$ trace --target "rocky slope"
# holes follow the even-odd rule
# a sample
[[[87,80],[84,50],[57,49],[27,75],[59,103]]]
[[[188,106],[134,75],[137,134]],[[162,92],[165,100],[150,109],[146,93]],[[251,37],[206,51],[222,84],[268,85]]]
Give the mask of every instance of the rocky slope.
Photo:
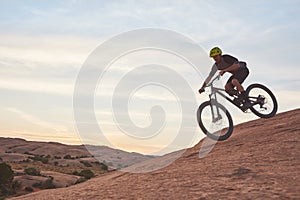
[[[19,197],[13,199],[271,199],[275,198],[280,199],[300,199],[300,127],[299,123],[300,119],[300,109],[279,114],[273,118],[269,119],[261,119],[241,124],[235,127],[233,135],[226,141],[217,143],[210,153],[206,156],[200,159],[199,154],[203,141],[194,147],[186,150],[182,156],[174,162],[168,166],[159,170],[146,173],[131,173],[118,171],[109,173],[90,180],[81,184],[61,189],[57,189],[42,191]]]

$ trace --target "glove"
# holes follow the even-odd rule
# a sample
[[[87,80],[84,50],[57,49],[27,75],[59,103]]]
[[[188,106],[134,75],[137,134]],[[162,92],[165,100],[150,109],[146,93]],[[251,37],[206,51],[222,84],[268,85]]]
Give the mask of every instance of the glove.
[[[204,88],[200,88],[198,92],[200,93],[200,94],[204,92],[206,90]]]

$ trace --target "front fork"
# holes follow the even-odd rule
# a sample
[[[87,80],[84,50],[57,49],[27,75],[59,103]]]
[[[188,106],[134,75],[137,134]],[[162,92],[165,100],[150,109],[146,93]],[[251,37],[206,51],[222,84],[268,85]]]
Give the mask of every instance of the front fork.
[[[210,105],[212,116],[212,122],[214,123],[222,119],[222,115],[220,113],[220,109],[218,105],[219,105],[217,101],[216,94],[217,93],[214,93],[209,95],[210,101]],[[215,107],[216,109],[213,108]]]

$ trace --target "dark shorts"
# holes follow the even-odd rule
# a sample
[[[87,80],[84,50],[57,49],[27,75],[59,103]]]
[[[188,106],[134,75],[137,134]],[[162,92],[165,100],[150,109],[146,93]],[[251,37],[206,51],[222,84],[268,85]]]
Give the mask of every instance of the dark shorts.
[[[249,71],[247,67],[243,68],[245,67],[241,68],[234,72],[232,76],[228,79],[227,84],[230,84],[233,88],[234,86],[231,81],[234,79],[237,79],[238,80],[240,84],[242,84],[249,74]]]

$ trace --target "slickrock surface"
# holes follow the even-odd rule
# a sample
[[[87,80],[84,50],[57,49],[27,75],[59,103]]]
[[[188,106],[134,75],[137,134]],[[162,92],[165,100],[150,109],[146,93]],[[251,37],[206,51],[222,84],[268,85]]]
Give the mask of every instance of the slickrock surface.
[[[15,198],[13,199],[56,199],[169,199],[269,199],[273,198],[282,199],[300,199],[300,109],[282,113],[270,119],[260,119],[242,124],[235,127],[233,135],[227,140],[223,142],[218,142],[210,153],[204,158],[199,159],[199,153],[203,140],[193,148],[187,149],[185,153],[178,159],[170,165],[162,169],[147,173],[136,174],[125,172],[116,171],[68,188],[55,189],[37,192]]]

